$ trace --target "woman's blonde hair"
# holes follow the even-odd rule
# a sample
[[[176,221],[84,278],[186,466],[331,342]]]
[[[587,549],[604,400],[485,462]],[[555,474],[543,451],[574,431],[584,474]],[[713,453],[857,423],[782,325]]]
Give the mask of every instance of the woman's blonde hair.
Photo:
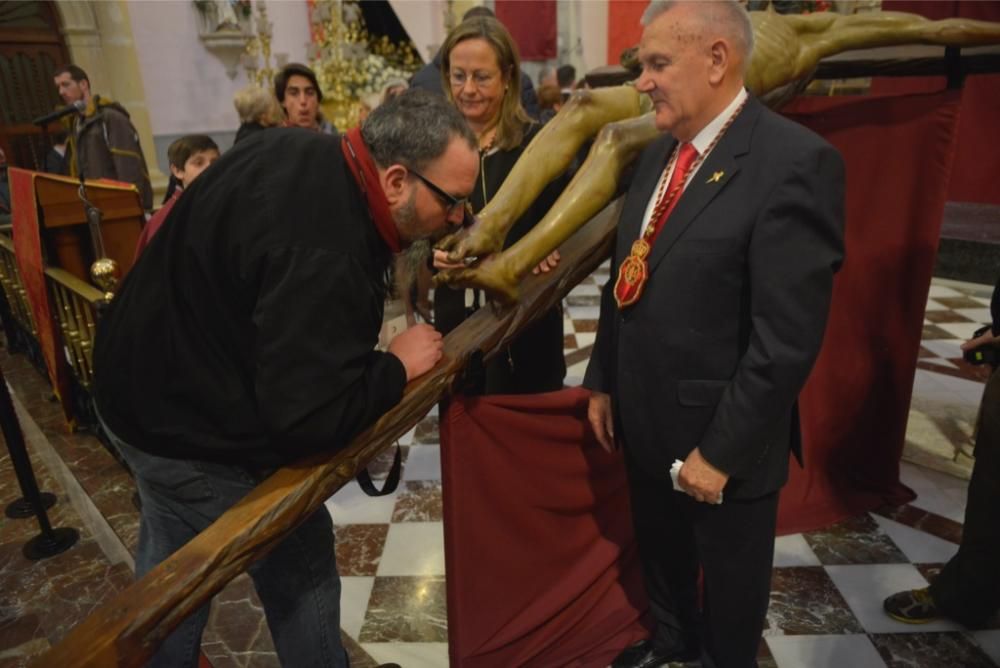
[[[450,76],[450,54],[453,48],[462,42],[471,39],[482,39],[490,45],[496,56],[505,84],[495,138],[495,144],[499,149],[508,150],[519,146],[523,139],[525,127],[531,120],[520,103],[521,77],[519,53],[515,42],[505,27],[494,18],[477,16],[464,21],[450,31],[442,47],[442,72],[443,87],[449,99],[455,102],[451,87]]]
[[[237,91],[234,95],[233,102],[241,123],[259,123],[265,126],[274,126],[280,124],[284,119],[283,111],[278,101],[270,91],[258,86],[252,85]]]

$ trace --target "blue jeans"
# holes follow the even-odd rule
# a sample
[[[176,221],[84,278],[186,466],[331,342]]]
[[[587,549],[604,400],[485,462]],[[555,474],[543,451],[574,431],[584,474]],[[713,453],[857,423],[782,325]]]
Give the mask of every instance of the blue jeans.
[[[262,603],[281,665],[290,668],[315,666],[345,668],[350,664],[340,638],[340,581],[335,562],[333,525],[326,508],[319,508],[270,552],[247,569]],[[140,578],[201,532],[266,478],[273,471],[256,471],[237,465],[159,457],[144,452],[118,439],[104,426],[109,437],[133,471],[142,503],[139,540],[136,558],[136,578]],[[183,621],[162,644],[147,666],[168,668],[197,667],[202,632],[208,620],[210,602]]]

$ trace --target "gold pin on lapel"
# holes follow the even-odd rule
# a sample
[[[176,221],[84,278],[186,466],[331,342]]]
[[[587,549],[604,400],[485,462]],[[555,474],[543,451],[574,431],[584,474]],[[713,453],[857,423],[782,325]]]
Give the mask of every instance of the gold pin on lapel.
[[[724,171],[718,171],[713,173],[713,174],[705,183],[717,183],[721,180],[724,175]]]

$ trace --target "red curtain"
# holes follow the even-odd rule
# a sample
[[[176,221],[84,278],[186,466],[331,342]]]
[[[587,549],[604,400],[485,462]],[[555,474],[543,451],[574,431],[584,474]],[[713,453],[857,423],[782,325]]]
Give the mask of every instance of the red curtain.
[[[495,0],[494,8],[497,19],[508,29],[518,46],[521,60],[548,60],[557,58],[557,6],[555,0]]]
[[[499,668],[520,667],[607,667],[620,649],[648,635],[639,618],[647,606],[630,521],[627,486],[621,456],[604,453],[585,425],[587,392],[579,388],[541,395],[456,398],[440,422],[450,660],[453,667]]]
[[[642,30],[640,19],[649,4],[648,0],[608,0],[608,14],[607,63],[614,65],[619,64],[622,51],[638,45]]]
[[[782,494],[779,522],[782,531],[795,532],[822,526],[885,503],[898,504],[912,499],[912,493],[899,483],[898,475],[926,304],[955,149],[955,133],[960,97],[958,91],[887,98],[798,98],[784,114],[816,131],[838,148],[847,164],[846,260],[835,280],[831,312],[820,357],[800,398],[806,461],[805,470],[796,470]]]
[[[545,395],[456,398],[442,420],[441,437],[450,652],[453,666],[605,666],[617,651],[643,635],[640,616],[645,607],[629,518],[626,483],[620,455],[607,455],[596,445],[586,426],[586,390],[575,388]],[[847,166],[846,261],[835,281],[832,308],[822,352],[800,399],[805,443],[805,470],[792,465],[790,480],[781,494],[778,529],[783,534],[818,528],[885,504],[902,504],[914,497],[899,481],[899,465],[925,308],[954,148],[959,93],[892,98],[803,98],[795,103],[787,115],[821,133],[843,153]]]
[[[55,395],[59,401],[68,425],[74,422],[70,392],[69,374],[58,323],[49,301],[49,295],[45,279],[41,227],[35,190],[35,180],[37,172],[12,167],[8,169],[11,198],[12,230],[16,261],[35,324],[39,345]]]
[[[974,202],[1000,205],[1000,188],[996,188],[996,175],[1000,173],[1000,151],[996,150],[1000,140],[1000,74],[977,74],[966,78],[962,87],[961,110],[957,134],[957,147],[948,197],[950,201]],[[1000,22],[1000,2],[992,1],[973,2],[913,0],[884,0],[882,9],[914,13],[936,20],[953,17]],[[897,95],[908,93],[940,91],[946,86],[945,76],[937,77],[877,77],[872,80],[871,92],[875,95]]]

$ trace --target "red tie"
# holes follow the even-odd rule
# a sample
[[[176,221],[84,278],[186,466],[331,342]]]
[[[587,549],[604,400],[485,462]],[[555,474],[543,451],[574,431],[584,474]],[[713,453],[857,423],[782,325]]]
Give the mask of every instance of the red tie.
[[[641,237],[634,242],[630,254],[621,265],[615,285],[615,298],[620,308],[624,308],[635,303],[641,295],[648,276],[648,268],[647,257],[660,230],[675,206],[688,176],[699,155],[697,150],[689,142],[680,145],[672,174],[666,188],[660,190],[649,222]]]
[[[690,142],[686,142],[680,145],[676,162],[664,195],[667,199],[662,203],[663,210],[653,229],[651,237],[648,241],[652,244],[666,220],[675,207],[682,193],[686,181],[690,171],[699,154]]]

